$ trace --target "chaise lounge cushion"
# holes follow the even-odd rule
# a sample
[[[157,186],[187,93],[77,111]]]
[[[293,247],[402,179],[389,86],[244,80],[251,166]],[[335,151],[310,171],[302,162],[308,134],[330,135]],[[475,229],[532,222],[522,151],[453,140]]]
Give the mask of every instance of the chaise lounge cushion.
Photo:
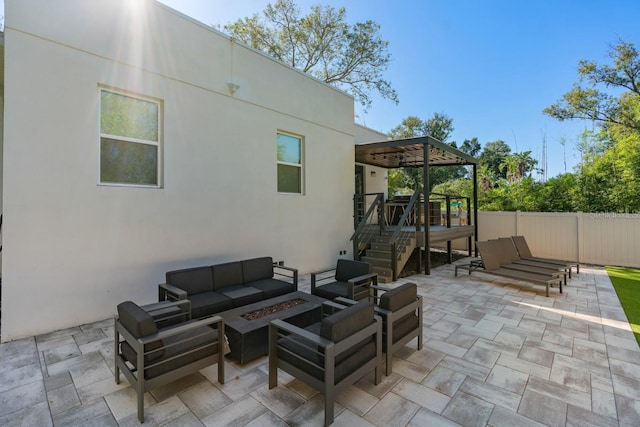
[[[117,309],[120,322],[131,334],[134,338],[138,339],[156,334],[158,331],[156,324],[152,316],[130,300],[117,305]],[[145,352],[149,352],[145,357],[145,363],[154,361],[163,356],[163,350],[156,350],[162,348],[163,344],[162,341],[158,341],[150,343],[145,346]],[[124,343],[122,349],[124,353],[124,346],[129,344]],[[135,352],[129,348],[134,355],[135,360]]]
[[[198,267],[168,272],[166,274],[166,283],[176,286],[185,291],[190,295],[206,292],[213,291],[212,271],[210,266]]]
[[[191,304],[191,314],[192,318],[197,319],[233,308],[233,303],[232,299],[217,292],[207,292],[188,296]]]
[[[213,286],[214,290],[219,291],[224,287],[240,285],[244,284],[243,279],[242,266],[241,262],[231,262],[229,263],[225,263],[212,266],[213,280]]]
[[[416,301],[417,295],[417,286],[411,282],[385,292],[380,298],[379,304],[380,308],[394,312]],[[405,336],[410,332],[418,327],[419,319],[414,311],[393,322],[392,330],[394,341],[395,342]]]

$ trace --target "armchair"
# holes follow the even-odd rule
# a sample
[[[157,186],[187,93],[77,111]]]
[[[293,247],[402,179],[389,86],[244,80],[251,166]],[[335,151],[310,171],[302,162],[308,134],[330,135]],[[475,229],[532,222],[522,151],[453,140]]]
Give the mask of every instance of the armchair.
[[[422,349],[423,337],[422,321],[423,317],[423,303],[422,296],[417,295],[417,286],[413,283],[407,283],[392,289],[387,289],[380,287],[372,287],[375,313],[382,318],[382,342],[387,375],[392,374],[392,357],[398,350],[417,337],[418,341],[417,346],[418,350]],[[346,305],[352,305],[357,302],[338,297],[335,303]],[[383,294],[379,295],[380,290]]]
[[[372,273],[372,266],[368,263],[343,259],[338,259],[336,268],[311,273],[311,294],[332,300],[338,297],[342,297],[357,301],[369,298],[370,291],[370,287],[378,284],[378,277],[376,273]],[[335,275],[328,274],[335,271]]]
[[[325,395],[325,427],[334,421],[334,400],[338,393],[373,370],[375,371],[374,381],[376,385],[381,381],[381,355],[382,341],[381,321],[374,313],[373,303],[362,301],[352,306],[345,308],[329,302],[323,304],[323,313],[337,306],[343,309],[324,317],[321,321],[303,329],[281,320],[271,321],[269,327],[269,390],[277,386],[277,371],[279,367]]]
[[[224,384],[224,324],[222,318],[215,316],[195,321],[190,320],[175,324],[175,320],[182,313],[185,319],[189,319],[190,306],[187,300],[154,304],[147,307],[141,307],[130,301],[123,302],[117,306],[118,315],[115,319],[114,333],[115,377],[116,384],[120,384],[120,370],[138,394],[138,420],[144,422],[143,396],[145,392],[163,385],[215,363],[218,363],[218,381]],[[171,325],[159,329],[158,325]]]

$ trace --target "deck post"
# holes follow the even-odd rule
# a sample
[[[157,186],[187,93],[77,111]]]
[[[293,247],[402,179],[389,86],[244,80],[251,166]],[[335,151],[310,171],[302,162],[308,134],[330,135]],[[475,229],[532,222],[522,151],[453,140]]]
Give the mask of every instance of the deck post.
[[[477,242],[478,240],[478,206],[477,183],[477,165],[475,162],[473,165],[473,192],[474,214],[474,241]],[[478,257],[478,250],[476,245],[475,252],[475,256]]]
[[[423,144],[423,185],[425,217],[425,222],[424,226],[425,230],[425,250],[426,254],[425,273],[426,275],[430,275],[431,266],[430,263],[430,235],[429,198],[430,194],[429,181],[429,146],[428,141]]]

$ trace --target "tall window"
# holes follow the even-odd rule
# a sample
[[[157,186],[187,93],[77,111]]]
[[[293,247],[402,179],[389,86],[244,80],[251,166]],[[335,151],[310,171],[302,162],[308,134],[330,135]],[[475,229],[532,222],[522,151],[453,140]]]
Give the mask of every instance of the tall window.
[[[303,194],[303,141],[301,137],[283,133],[277,133],[277,161],[278,183],[278,192],[283,193]]]
[[[117,92],[112,90],[100,89],[100,183],[159,187],[161,172],[160,129],[161,105],[159,101]]]

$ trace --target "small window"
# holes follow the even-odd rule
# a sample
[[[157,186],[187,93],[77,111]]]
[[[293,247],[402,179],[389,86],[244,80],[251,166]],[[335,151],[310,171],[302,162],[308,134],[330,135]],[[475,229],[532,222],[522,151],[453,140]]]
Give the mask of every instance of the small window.
[[[278,192],[283,193],[303,194],[303,141],[301,137],[282,133],[277,133],[277,157],[278,187]]]
[[[160,187],[160,167],[161,161],[160,138],[160,128],[161,106],[159,101],[117,92],[100,88],[100,183],[107,184]]]

